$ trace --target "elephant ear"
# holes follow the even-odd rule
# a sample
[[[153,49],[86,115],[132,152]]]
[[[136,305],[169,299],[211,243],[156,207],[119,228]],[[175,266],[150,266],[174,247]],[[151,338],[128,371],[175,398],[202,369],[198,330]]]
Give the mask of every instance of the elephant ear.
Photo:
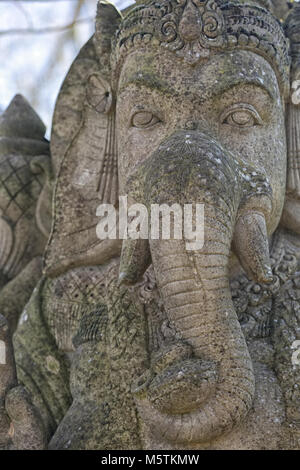
[[[287,180],[286,199],[282,217],[282,225],[300,235],[300,5],[295,5],[288,15],[285,23],[286,35],[290,39],[292,64],[291,65],[291,86],[290,101],[287,106],[287,117],[286,121],[287,129],[287,148],[288,152],[287,167]]]
[[[57,102],[53,126],[51,150],[57,168],[60,161],[54,194],[54,218],[51,233],[45,255],[45,263],[46,273],[50,276],[55,276],[73,267],[82,265],[101,264],[110,258],[119,254],[121,244],[119,240],[99,240],[95,231],[100,218],[96,216],[97,207],[104,202],[116,206],[118,197],[118,177],[117,150],[115,130],[115,105],[110,84],[110,65],[111,39],[121,20],[121,15],[112,4],[100,1],[98,5],[95,34],[75,60],[65,81]]]
[[[68,147],[81,125],[86,89],[86,82],[90,74],[98,71],[98,64],[96,59],[94,46],[92,37],[82,48],[72,64],[60,90],[56,103],[53,117],[50,148],[55,172],[57,174],[60,166],[61,160],[65,154]]]
[[[43,186],[40,194],[37,201],[35,213],[36,223],[38,228],[43,235],[48,239],[51,231],[52,209],[52,204],[53,184],[54,180],[53,175],[53,171],[50,159],[47,155],[40,155],[33,158],[30,163],[30,167],[33,174],[40,175],[43,179]]]

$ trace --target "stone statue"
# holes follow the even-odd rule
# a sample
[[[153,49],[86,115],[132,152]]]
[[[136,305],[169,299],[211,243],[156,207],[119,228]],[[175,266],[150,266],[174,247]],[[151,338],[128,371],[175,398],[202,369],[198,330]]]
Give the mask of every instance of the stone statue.
[[[300,9],[297,5],[289,12],[283,25],[276,17],[288,11],[268,0],[157,0],[138,3],[123,17],[110,3],[99,1],[94,35],[77,56],[61,89],[54,116],[51,149],[57,182],[55,186],[53,224],[45,255],[45,271],[21,317],[12,345],[9,330],[2,319],[2,367],[0,362],[2,446],[8,448],[93,449],[300,449],[300,308],[299,144],[300,126],[300,38]],[[97,238],[98,206],[106,203],[121,211],[118,196],[128,195],[128,202],[146,206],[200,203],[204,205],[205,232],[203,249],[187,250],[186,239],[101,239]]]
[[[42,256],[46,242],[50,232],[51,222],[51,169],[48,143],[44,136],[46,130],[44,125],[26,100],[20,95],[16,95],[0,118],[0,311],[8,319],[12,329],[15,329],[19,316],[30,297],[32,291],[42,274]]]

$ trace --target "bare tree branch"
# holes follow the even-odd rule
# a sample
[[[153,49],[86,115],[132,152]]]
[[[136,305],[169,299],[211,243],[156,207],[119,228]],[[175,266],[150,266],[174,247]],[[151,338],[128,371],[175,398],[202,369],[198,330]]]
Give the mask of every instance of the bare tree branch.
[[[49,2],[47,3],[56,2],[67,2],[65,1],[74,2],[78,1],[76,0],[0,0],[0,4],[1,2],[6,3],[13,3],[17,2],[30,3],[44,3]]]
[[[75,26],[79,24],[86,23],[94,21],[94,20],[93,16],[89,18],[77,19],[77,20],[70,23],[66,25],[49,27],[45,28],[39,28],[35,29],[31,28],[16,29],[0,30],[0,36],[9,35],[13,35],[18,34],[16,35],[44,34],[62,32],[71,29]],[[56,1],[58,0],[53,0]]]
[[[22,92],[43,117],[49,127],[55,100],[60,84],[63,79],[72,59],[77,53],[83,43],[87,41],[94,31],[94,22],[97,0],[0,0],[0,9],[4,14],[0,26],[0,32],[1,48],[8,71],[7,76],[3,78],[4,85],[0,90],[0,107],[5,109],[7,101],[7,95]],[[25,11],[29,17],[25,23]],[[113,0],[116,4],[124,0]],[[32,66],[32,74],[28,72]],[[8,60],[11,55],[13,60]],[[39,56],[39,60],[34,59]]]

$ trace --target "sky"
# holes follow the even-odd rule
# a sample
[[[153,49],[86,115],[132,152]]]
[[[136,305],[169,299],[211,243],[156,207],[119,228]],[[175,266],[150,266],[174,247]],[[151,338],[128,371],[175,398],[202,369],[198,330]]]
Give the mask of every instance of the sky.
[[[72,22],[74,15],[74,9],[79,0],[42,0],[10,1],[0,0],[0,53],[1,61],[0,84],[0,112],[4,111],[17,92],[23,94],[42,118],[47,127],[47,136],[49,137],[55,101],[64,78],[72,62],[80,49],[93,33],[97,0],[82,0],[82,4],[78,18],[82,21],[75,27],[73,37],[68,31],[37,34],[22,34],[14,30],[27,29],[41,29],[67,25]],[[112,2],[121,10],[133,3],[133,0],[116,0]]]

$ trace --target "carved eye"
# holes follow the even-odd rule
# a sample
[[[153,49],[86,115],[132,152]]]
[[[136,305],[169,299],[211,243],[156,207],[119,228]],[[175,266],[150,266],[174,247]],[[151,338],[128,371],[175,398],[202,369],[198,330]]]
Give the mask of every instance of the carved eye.
[[[135,114],[132,118],[132,126],[138,128],[147,128],[151,127],[160,122],[162,122],[157,117],[150,112],[144,111],[140,111]]]
[[[263,124],[262,120],[255,108],[250,105],[246,104],[237,104],[228,109],[223,112],[220,119],[222,124],[227,124],[239,128],[248,128]]]

